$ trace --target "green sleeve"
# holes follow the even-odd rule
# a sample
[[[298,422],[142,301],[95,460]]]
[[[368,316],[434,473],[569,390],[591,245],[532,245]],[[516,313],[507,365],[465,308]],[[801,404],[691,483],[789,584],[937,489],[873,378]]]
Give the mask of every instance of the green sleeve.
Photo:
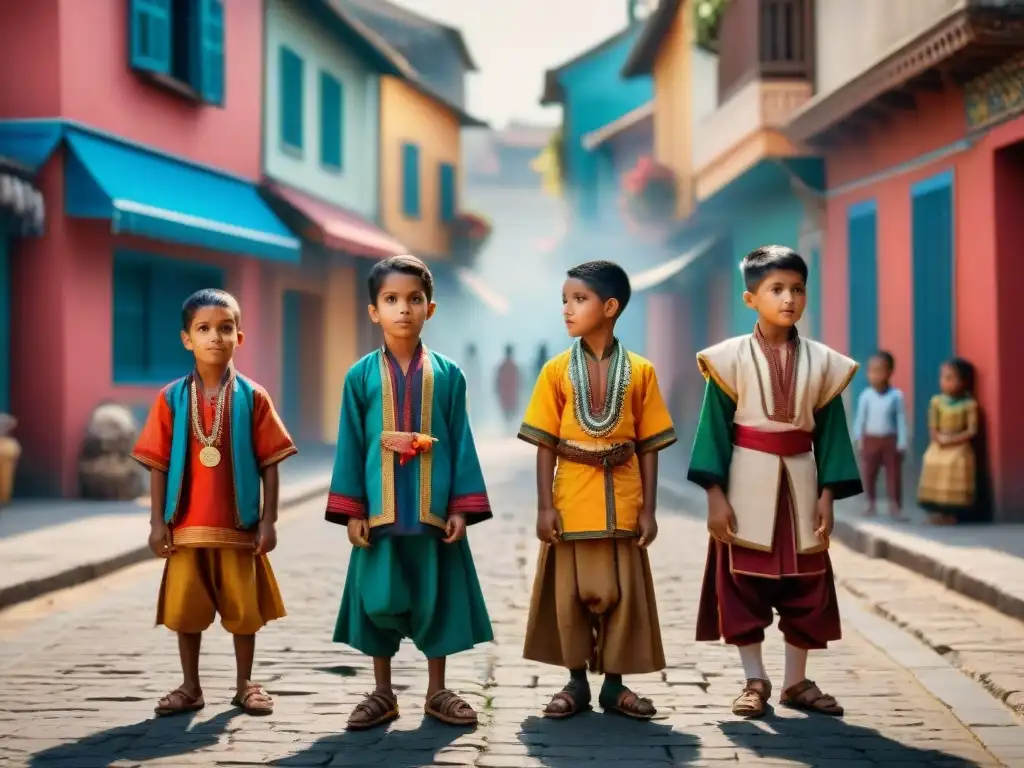
[[[706,384],[704,397],[687,476],[688,480],[705,488],[720,486],[724,491],[727,487],[733,448],[733,424],[736,406],[732,399],[710,378]]]
[[[815,414],[815,427],[813,435],[814,451],[817,470],[819,491],[827,488],[831,489],[835,500],[851,497],[863,492],[859,471],[848,429],[845,411],[841,397],[836,397]]]
[[[365,405],[360,367],[353,367],[345,377],[339,421],[339,429],[335,452],[335,457],[325,517],[330,522],[346,525],[351,518],[368,518],[368,505],[364,474],[366,463],[368,440],[364,427]]]

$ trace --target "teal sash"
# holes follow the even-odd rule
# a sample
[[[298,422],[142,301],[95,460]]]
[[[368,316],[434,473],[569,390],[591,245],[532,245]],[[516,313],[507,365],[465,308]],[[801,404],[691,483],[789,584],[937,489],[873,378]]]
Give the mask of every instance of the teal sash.
[[[260,520],[260,474],[254,449],[253,426],[254,387],[246,378],[236,373],[230,395],[231,405],[229,430],[232,480],[235,488],[236,518],[244,529],[254,528]],[[191,374],[172,383],[166,390],[166,399],[173,417],[171,448],[164,517],[166,523],[171,524],[178,515],[187,459],[191,428],[190,385],[192,378]]]

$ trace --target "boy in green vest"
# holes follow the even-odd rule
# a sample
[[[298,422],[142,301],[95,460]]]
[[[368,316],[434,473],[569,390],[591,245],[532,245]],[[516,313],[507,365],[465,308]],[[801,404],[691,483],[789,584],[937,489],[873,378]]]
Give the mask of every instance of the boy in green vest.
[[[151,471],[151,550],[166,561],[157,607],[157,623],[177,633],[184,683],[161,699],[154,711],[161,716],[201,710],[205,705],[199,675],[200,637],[219,613],[223,627],[234,636],[238,688],[232,704],[253,715],[271,714],[274,702],[263,687],[251,680],[257,630],[286,613],[267,554],[275,548],[279,493],[278,463],[298,451],[264,389],[235,371],[232,361],[235,349],[244,342],[238,301],[223,290],[203,289],[190,296],[183,305],[181,341],[195,355],[194,371],[164,387],[157,396],[132,455]]]

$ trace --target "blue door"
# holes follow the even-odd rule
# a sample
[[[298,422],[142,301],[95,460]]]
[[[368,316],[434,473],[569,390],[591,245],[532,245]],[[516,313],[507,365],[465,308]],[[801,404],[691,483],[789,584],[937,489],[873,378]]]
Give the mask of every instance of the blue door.
[[[10,333],[11,325],[9,244],[9,239],[2,222],[0,222],[0,413],[9,413],[10,407]]]
[[[868,359],[878,349],[878,314],[877,209],[874,200],[852,205],[848,210],[848,272],[849,294],[849,340],[850,356],[861,365],[852,385],[852,394],[855,399],[866,385],[865,365]]]
[[[282,348],[282,402],[279,407],[281,416],[290,433],[295,437],[301,433],[302,417],[301,390],[302,326],[301,320],[302,294],[296,291],[285,291],[283,295],[282,328],[281,340]]]
[[[938,391],[938,375],[941,364],[953,356],[953,274],[954,270],[952,172],[947,172],[918,183],[912,190],[912,224],[914,359],[913,363],[914,405],[913,423],[915,448],[918,455],[922,454],[928,443],[927,405],[931,396]]]

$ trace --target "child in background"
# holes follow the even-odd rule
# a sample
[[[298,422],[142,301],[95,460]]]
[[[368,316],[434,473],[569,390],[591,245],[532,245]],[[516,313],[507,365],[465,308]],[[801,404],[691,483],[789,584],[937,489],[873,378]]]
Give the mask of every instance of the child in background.
[[[887,351],[877,351],[868,362],[867,376],[870,386],[862,392],[858,399],[853,436],[859,451],[867,504],[865,516],[874,516],[876,512],[876,492],[878,475],[883,466],[890,504],[889,513],[894,520],[901,520],[902,479],[901,472],[903,456],[907,446],[907,431],[903,393],[890,385],[894,367],[894,357]]]
[[[940,371],[940,394],[933,397],[929,404],[929,428],[931,441],[924,455],[918,494],[919,505],[930,513],[931,524],[952,525],[967,517],[975,503],[976,479],[976,462],[973,442],[978,430],[978,404],[972,395],[974,376],[973,365],[961,358],[953,358],[942,365]]]

